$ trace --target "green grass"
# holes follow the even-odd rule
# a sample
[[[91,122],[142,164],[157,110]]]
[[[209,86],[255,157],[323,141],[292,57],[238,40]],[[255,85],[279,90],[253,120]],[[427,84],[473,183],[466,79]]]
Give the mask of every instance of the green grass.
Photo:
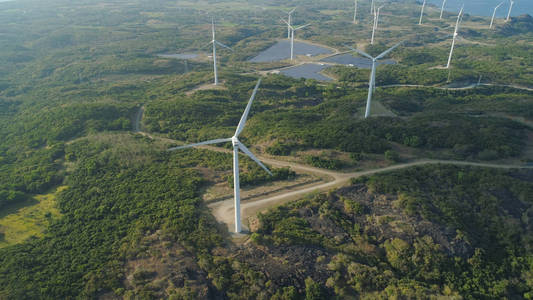
[[[5,208],[0,215],[0,233],[2,233],[0,241],[0,248],[23,242],[31,237],[42,237],[51,220],[60,216],[60,213],[56,205],[56,197],[58,193],[67,188],[66,186],[61,186],[48,194],[37,195],[23,202]]]

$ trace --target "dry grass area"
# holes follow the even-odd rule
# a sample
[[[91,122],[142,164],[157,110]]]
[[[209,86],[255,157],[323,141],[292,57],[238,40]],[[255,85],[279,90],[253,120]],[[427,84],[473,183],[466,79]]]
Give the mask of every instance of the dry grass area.
[[[66,189],[68,186],[61,186],[54,190],[48,194],[34,196],[21,203],[16,204],[3,209],[0,215],[0,233],[2,233],[3,238],[0,239],[0,248],[23,242],[31,237],[42,237],[51,220],[60,217],[60,213],[56,205],[56,197],[58,193]]]
[[[227,90],[227,88],[228,87],[224,86],[224,81],[218,83],[218,85],[214,85],[214,83],[209,83],[198,86],[191,90],[187,92],[186,91],[186,95],[191,95],[195,93],[196,91],[207,90]]]
[[[126,271],[123,283],[125,288],[121,289],[121,293],[125,299],[143,299],[142,294],[150,293],[154,298],[161,299],[185,299],[206,298],[209,293],[209,287],[207,275],[198,265],[193,255],[184,248],[178,244],[170,241],[158,231],[153,234],[145,236],[139,243],[143,246],[144,251],[136,253],[129,253],[129,258],[126,263],[125,267]],[[103,299],[116,299],[110,292],[109,295],[104,295]]]

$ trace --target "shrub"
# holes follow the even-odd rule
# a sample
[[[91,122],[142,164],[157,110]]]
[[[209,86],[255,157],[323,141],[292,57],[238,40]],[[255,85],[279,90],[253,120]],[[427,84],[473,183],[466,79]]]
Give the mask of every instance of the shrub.
[[[385,158],[393,162],[397,162],[401,159],[400,158],[398,154],[398,153],[392,150],[389,150],[385,151]]]

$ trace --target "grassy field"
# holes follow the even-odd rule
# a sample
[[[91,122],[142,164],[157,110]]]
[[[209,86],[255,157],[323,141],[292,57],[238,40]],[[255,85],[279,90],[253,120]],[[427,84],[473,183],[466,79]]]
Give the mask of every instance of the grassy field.
[[[56,206],[56,195],[67,188],[67,186],[61,186],[47,194],[37,195],[22,203],[18,203],[3,210],[0,216],[0,233],[2,233],[0,241],[0,248],[23,242],[31,237],[42,237],[51,220],[60,216],[60,213]]]

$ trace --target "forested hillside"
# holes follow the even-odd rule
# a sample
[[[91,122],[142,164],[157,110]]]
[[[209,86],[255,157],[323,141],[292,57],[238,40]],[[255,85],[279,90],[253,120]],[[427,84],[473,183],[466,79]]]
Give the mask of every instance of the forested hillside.
[[[336,295],[341,298],[386,299],[393,297],[412,299],[426,299],[434,297],[476,299],[531,298],[533,266],[531,215],[533,188],[533,172],[506,172],[483,169],[440,166],[436,167],[421,167],[355,180],[353,185],[328,194],[317,195],[270,211],[260,216],[261,226],[252,236],[253,244],[242,248],[238,260],[251,263],[254,269],[268,268],[266,274],[275,274],[257,280],[285,286],[284,278],[289,277],[292,285],[279,290],[278,294],[304,293],[310,282],[316,282],[323,297]]]
[[[444,69],[456,12],[446,12],[444,20],[439,20],[436,7],[429,7],[427,26],[417,26],[419,3],[393,0],[383,13],[376,43],[371,47],[369,2],[360,1],[360,22],[352,24],[353,0],[312,1],[306,0],[127,1],[109,0],[15,0],[0,2],[0,299],[428,299],[533,299],[532,207],[533,177],[529,167],[533,161],[533,39],[530,16],[513,17],[509,23],[499,19],[494,30],[488,30],[487,19],[466,14],[452,69]],[[349,45],[376,55],[401,39],[406,41],[388,57],[397,64],[378,66],[373,116],[363,119],[370,70],[351,66],[333,66],[322,73],[332,77],[332,82],[292,78],[279,74],[280,69],[315,59],[301,54],[295,62],[252,63],[248,60],[287,36],[287,26],[278,19],[295,6],[294,24],[312,24],[298,33],[298,39],[344,53]],[[243,204],[323,184],[333,189],[325,193],[316,192],[284,204],[242,219],[249,230],[241,235],[230,234],[224,222],[218,222],[212,205],[233,198],[232,161],[228,143],[215,148],[168,152],[169,147],[233,135],[258,77],[263,79],[246,126],[239,139],[268,164],[274,175],[270,176],[248,158],[240,157]],[[216,23],[217,40],[234,50],[219,50],[220,85],[214,88],[210,42],[212,17]],[[402,165],[402,170],[352,179],[359,173]],[[448,160],[449,165],[431,165],[409,168],[407,164],[431,159]],[[494,168],[454,167],[454,163],[483,163]],[[175,59],[160,54],[197,54],[193,60]]]

